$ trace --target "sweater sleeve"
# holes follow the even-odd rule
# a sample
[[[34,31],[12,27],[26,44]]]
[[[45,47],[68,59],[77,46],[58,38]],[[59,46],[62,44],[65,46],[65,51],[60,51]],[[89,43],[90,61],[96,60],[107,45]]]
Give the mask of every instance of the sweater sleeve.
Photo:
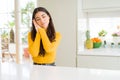
[[[31,33],[28,33],[28,48],[30,53],[32,57],[34,57],[38,56],[39,52],[40,42],[40,34],[38,33],[36,33],[36,36],[34,42],[31,38]]]
[[[57,48],[61,39],[61,37],[60,33],[56,33],[55,41],[51,42],[50,41],[46,33],[45,29],[41,28],[40,27],[40,31],[39,29],[41,37],[43,45],[44,48],[46,52],[48,52],[55,51]]]

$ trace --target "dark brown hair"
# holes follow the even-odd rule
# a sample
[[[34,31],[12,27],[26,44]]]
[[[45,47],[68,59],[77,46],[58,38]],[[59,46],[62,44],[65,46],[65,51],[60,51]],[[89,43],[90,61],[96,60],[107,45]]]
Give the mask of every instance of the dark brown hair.
[[[36,12],[37,13],[41,11],[46,13],[50,18],[50,20],[47,28],[47,32],[46,33],[50,41],[53,42],[55,38],[55,31],[53,22],[50,14],[45,8],[41,7],[38,7],[34,9],[32,17],[32,20],[35,19]],[[34,25],[32,21],[31,35],[32,40],[34,41],[36,36],[36,30]],[[45,50],[43,46],[42,40],[40,40],[40,46],[39,50],[40,48],[39,54],[40,56],[44,56],[45,54]]]

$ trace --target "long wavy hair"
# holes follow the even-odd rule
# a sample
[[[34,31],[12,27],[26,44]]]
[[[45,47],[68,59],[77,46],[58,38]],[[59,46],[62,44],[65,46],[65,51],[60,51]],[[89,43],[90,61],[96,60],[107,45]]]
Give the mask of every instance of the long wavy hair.
[[[34,9],[32,17],[32,20],[35,19],[36,12],[37,13],[41,11],[46,13],[50,18],[49,20],[50,20],[47,28],[46,33],[51,43],[52,42],[55,40],[55,30],[54,26],[51,15],[50,14],[45,8],[41,7],[38,7]],[[40,46],[39,51],[39,55],[44,57],[46,52],[45,51],[44,47],[43,46],[42,40],[40,40]],[[32,40],[34,41],[36,36],[36,30],[34,25],[32,21],[31,35]]]

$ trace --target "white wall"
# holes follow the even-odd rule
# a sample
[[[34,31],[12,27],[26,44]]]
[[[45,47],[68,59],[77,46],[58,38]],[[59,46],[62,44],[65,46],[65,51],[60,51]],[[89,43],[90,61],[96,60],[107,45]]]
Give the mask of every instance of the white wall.
[[[62,35],[62,39],[59,47],[57,52],[56,65],[61,66],[76,66],[76,41],[77,43],[76,38],[77,29],[76,31],[77,24],[77,0],[38,0],[38,6],[42,6],[48,9],[51,14],[53,18],[53,20],[55,24],[56,31],[59,31]]]

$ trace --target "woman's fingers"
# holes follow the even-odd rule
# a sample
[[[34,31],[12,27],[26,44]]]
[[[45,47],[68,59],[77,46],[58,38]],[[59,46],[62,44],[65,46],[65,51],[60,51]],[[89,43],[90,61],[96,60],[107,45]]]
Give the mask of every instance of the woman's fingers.
[[[37,32],[38,32],[39,25],[37,24],[35,20],[33,20],[33,23]]]

